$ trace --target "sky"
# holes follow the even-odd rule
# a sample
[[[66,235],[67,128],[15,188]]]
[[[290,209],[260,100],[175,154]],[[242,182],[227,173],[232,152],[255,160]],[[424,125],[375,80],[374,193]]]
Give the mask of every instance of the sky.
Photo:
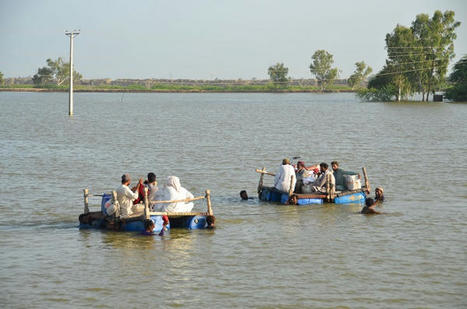
[[[82,74],[84,79],[105,78],[116,79],[120,78],[257,79],[266,79],[268,67],[277,63],[282,63],[289,68],[289,76],[293,78],[312,78],[309,67],[313,53],[319,49],[325,49],[334,56],[334,66],[340,70],[340,78],[347,78],[355,69],[355,61],[365,61],[376,72],[382,68],[386,60],[385,35],[393,30],[398,23],[408,27],[418,14],[425,13],[432,16],[435,10],[453,10],[461,24],[456,33],[455,49],[456,55],[450,66],[467,53],[467,0],[355,0],[349,1],[277,0],[125,0],[82,0],[76,1],[54,0],[0,0],[0,71],[7,77],[23,77],[35,75],[38,68],[46,65],[46,59],[62,57],[67,61],[69,56],[69,38],[64,34],[65,30],[80,29],[81,33],[74,40],[74,57],[75,69]]]

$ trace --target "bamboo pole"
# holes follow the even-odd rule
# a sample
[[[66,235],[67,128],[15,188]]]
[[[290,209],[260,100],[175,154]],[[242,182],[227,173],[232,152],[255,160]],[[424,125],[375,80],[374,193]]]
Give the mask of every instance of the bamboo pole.
[[[199,215],[206,216],[211,215],[207,212],[149,212],[149,215],[152,216],[161,216],[166,215],[170,217],[179,216],[195,216]]]
[[[369,181],[367,174],[366,168],[364,167],[362,167],[362,171],[364,176],[365,184],[366,189],[369,194],[371,191],[371,189]]]
[[[84,196],[84,214],[90,213],[89,212],[89,188],[88,190],[87,188],[83,190]]]
[[[145,207],[144,211],[145,219],[149,219],[150,218],[149,211],[149,206],[148,193],[148,189],[146,186],[144,189],[144,203]]]
[[[294,176],[292,175],[291,174],[290,185],[288,194],[289,198],[291,197],[293,193],[295,188],[294,189],[293,184]]]
[[[261,191],[263,186],[263,184],[264,173],[266,173],[265,167],[262,168],[264,169],[260,170],[256,169],[256,172],[261,173],[258,185],[257,191],[258,195]]]
[[[211,202],[210,195],[210,191],[209,189],[205,191],[206,195],[205,195],[207,203],[207,207],[208,215],[212,216],[213,214],[213,212]]]
[[[258,169],[254,170],[258,173],[265,174],[272,176],[275,176],[275,173],[267,172],[264,167],[263,168],[262,170]]]
[[[120,207],[119,203],[115,203],[117,202],[117,195],[116,191],[112,191],[112,204],[117,205],[118,205],[115,215],[115,217],[119,217],[120,215]]]
[[[205,196],[198,196],[200,197],[189,198],[181,200],[175,200],[157,201],[151,201],[150,203],[151,205],[158,204],[174,203],[183,202],[189,202],[204,199],[207,197]]]

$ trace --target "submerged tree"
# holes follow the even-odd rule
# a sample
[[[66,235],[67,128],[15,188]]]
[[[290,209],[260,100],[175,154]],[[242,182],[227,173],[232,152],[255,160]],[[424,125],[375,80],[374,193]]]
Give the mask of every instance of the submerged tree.
[[[268,73],[272,82],[276,85],[287,85],[288,81],[287,75],[288,73],[288,68],[283,65],[285,64],[281,63],[278,63],[268,68]]]
[[[331,85],[332,85],[334,81],[338,76],[338,68],[331,68],[334,62],[333,55],[324,50],[317,50],[312,57],[312,62],[309,67],[312,74],[315,75],[319,86],[321,90],[325,90]]]
[[[69,63],[65,63],[60,56],[57,60],[47,59],[47,66],[38,69],[38,73],[33,76],[33,80],[34,84],[39,85],[54,84],[58,86],[63,85],[67,80],[69,84],[69,78],[70,72]],[[83,76],[74,70],[73,75],[73,81],[79,81]]]
[[[348,80],[348,84],[353,88],[351,89],[357,88],[355,87],[359,88],[362,82],[371,74],[372,70],[372,68],[367,65],[366,65],[364,61],[360,61],[362,62],[356,62],[355,64],[356,68],[354,72],[349,78]]]
[[[446,98],[456,101],[460,101],[467,102],[467,55],[465,55],[454,65],[453,71],[449,77],[449,81],[452,83],[452,87],[447,89],[446,94]]]

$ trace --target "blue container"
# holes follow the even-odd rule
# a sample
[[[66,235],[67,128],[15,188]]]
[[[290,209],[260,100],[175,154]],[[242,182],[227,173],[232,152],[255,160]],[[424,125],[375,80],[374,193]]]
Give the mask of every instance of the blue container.
[[[298,199],[297,204],[298,205],[302,205],[319,204],[323,204],[323,199],[317,198],[309,198],[307,199]]]
[[[269,200],[273,202],[281,202],[282,197],[282,193],[277,191],[270,191],[270,198]]]
[[[186,227],[190,229],[203,229],[207,227],[207,225],[206,216],[202,216],[198,215],[197,216],[193,216],[188,218]]]
[[[143,232],[144,230],[144,222],[143,220],[139,220],[137,221],[131,221],[126,223],[123,228],[124,231]],[[162,216],[151,216],[150,219],[154,222],[155,226],[153,230],[154,233],[158,233],[162,230],[163,226],[163,221]],[[167,226],[167,229],[170,229],[170,222]]]
[[[105,215],[107,215],[105,206],[106,202],[111,200],[112,196],[110,195],[112,194],[104,193],[103,194],[101,202],[101,212]]]
[[[351,203],[362,203],[365,201],[366,195],[362,192],[352,194],[338,197],[337,196],[334,200],[334,203],[338,204]]]
[[[283,204],[286,204],[288,202],[289,198],[288,194],[283,194],[282,193],[281,198],[280,202]]]

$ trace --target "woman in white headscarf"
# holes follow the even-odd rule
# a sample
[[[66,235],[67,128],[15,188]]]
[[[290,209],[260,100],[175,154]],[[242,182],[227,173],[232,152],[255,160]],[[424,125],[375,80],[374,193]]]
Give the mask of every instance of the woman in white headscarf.
[[[165,187],[156,195],[156,200],[162,200],[166,201],[171,200],[182,200],[191,198],[195,197],[190,192],[181,186],[179,178],[175,176],[169,176],[166,183]],[[190,212],[194,206],[193,202],[177,202],[179,203],[161,204],[156,204],[157,211],[178,212]]]

